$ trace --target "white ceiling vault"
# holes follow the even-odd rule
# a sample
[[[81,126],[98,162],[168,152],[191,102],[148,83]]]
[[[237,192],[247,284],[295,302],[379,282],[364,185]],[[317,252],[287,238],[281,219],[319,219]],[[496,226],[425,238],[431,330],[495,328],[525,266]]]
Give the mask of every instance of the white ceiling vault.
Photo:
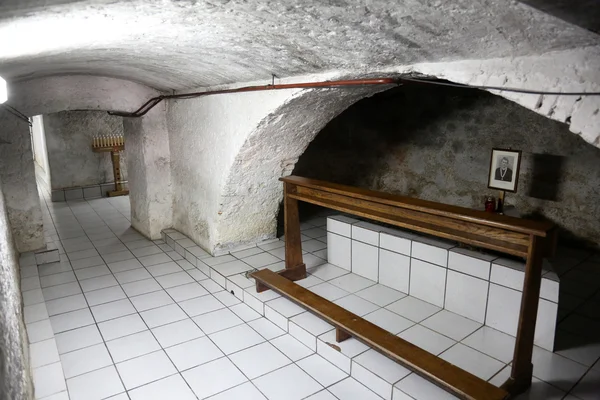
[[[277,0],[137,0],[125,1],[103,0],[2,0],[0,4],[0,75],[12,81],[55,75],[91,74],[128,79],[162,90],[175,90],[271,79],[271,74],[283,77],[339,70],[361,75],[396,66],[427,62],[499,58],[535,55],[599,44],[599,35],[589,30],[572,24],[518,2],[505,0]]]

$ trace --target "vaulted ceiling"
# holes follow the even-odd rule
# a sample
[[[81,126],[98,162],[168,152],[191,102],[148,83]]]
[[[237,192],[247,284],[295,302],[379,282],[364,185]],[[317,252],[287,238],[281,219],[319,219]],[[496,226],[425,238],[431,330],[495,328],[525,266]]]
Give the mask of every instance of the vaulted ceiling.
[[[338,70],[364,74],[388,67],[412,64],[416,62],[498,58],[541,54],[553,51],[599,44],[598,27],[598,9],[561,8],[565,1],[528,0],[535,8],[518,2],[503,0],[303,0],[129,0],[5,0],[0,3],[0,75],[11,80],[66,74],[92,74],[130,79],[163,90],[188,88],[267,79],[273,74],[282,77]],[[599,0],[589,0],[583,3],[597,4]]]

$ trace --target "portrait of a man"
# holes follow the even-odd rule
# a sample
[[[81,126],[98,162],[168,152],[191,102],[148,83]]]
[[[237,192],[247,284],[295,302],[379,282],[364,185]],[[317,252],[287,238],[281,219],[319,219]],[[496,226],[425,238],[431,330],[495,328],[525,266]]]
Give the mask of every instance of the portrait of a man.
[[[495,179],[499,181],[503,181],[510,182],[512,181],[513,174],[513,170],[509,167],[509,161],[507,157],[502,157],[500,161],[500,165],[496,168],[495,175]]]
[[[506,149],[492,149],[488,181],[488,187],[505,191],[516,192],[517,188],[521,154],[522,151]]]

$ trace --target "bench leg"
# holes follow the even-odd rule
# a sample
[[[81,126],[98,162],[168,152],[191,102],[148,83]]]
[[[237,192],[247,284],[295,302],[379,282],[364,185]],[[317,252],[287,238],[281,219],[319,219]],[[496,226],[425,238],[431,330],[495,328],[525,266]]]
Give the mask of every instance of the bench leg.
[[[529,253],[527,259],[517,335],[510,379],[502,387],[510,392],[513,396],[523,392],[531,385],[533,368],[532,361],[532,355],[534,343],[534,337],[538,308],[541,280],[544,246],[537,237],[532,236],[529,248]]]
[[[339,328],[336,328],[336,342],[340,343],[352,337],[350,335],[344,331]]]

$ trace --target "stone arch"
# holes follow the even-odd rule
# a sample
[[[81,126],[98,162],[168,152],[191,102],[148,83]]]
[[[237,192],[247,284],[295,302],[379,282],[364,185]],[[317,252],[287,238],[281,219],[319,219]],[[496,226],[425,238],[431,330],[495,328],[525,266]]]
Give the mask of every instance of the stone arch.
[[[322,128],[332,119],[355,102],[385,89],[381,87],[369,87],[355,90],[339,89],[302,91],[263,119],[247,138],[237,155],[223,187],[216,230],[217,234],[210,250],[221,251],[272,238],[276,232],[276,217],[282,196],[282,186],[278,179],[291,173],[299,157]],[[421,64],[387,70],[375,75],[388,75],[415,74],[436,77],[462,84],[528,88],[551,91],[600,91],[600,73],[595,66],[600,65],[600,46],[564,52],[550,53],[542,56],[507,59],[477,60]],[[546,117],[569,124],[569,129],[596,147],[600,147],[600,97],[568,97],[531,95],[509,92],[490,91]]]
[[[274,237],[276,226],[276,218],[282,196],[282,186],[278,179],[291,173],[299,157],[314,138],[329,121],[360,99],[370,96],[389,87],[374,86],[349,89],[304,90],[300,92],[264,118],[246,139],[230,170],[220,198],[219,216],[217,221],[217,237],[212,250],[221,251]]]

